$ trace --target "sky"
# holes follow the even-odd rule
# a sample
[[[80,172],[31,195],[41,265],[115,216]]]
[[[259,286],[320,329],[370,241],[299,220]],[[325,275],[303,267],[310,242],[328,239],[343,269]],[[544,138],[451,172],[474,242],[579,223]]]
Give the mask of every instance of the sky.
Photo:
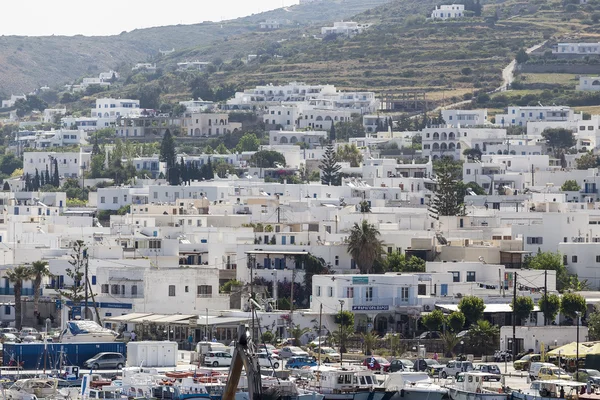
[[[16,1],[2,1],[1,12],[3,16],[0,26],[0,35],[48,36],[53,35],[112,35],[141,28],[181,24],[193,24],[205,21],[218,21],[236,18],[295,4],[299,0],[169,0],[165,1],[151,0],[102,0],[98,1],[82,0],[18,0]]]

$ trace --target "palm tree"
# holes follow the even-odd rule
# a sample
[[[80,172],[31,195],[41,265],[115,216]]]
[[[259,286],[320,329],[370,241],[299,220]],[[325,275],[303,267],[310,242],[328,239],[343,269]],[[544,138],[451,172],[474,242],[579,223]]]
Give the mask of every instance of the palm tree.
[[[307,328],[302,328],[298,325],[294,325],[289,331],[290,335],[294,338],[294,345],[299,346],[301,345],[301,337],[311,331],[311,329],[306,327]]]
[[[369,223],[365,220],[363,220],[360,225],[356,222],[351,230],[348,242],[348,252],[354,260],[361,273],[368,273],[372,272],[373,266],[376,260],[380,259],[382,252],[382,248],[383,242],[379,239],[380,233],[374,225]]]
[[[32,263],[30,270],[33,278],[34,296],[34,311],[36,314],[39,310],[38,308],[41,289],[42,278],[46,276],[50,276],[50,272],[48,268],[48,261],[37,261]]]
[[[448,331],[447,331],[441,335],[441,337],[443,344],[445,352],[445,356],[452,357],[454,353],[454,348],[457,346],[461,339],[459,337],[458,338],[456,333]]]
[[[372,332],[369,332],[365,334],[361,334],[365,348],[365,355],[372,355],[373,348],[377,345],[378,336]]]
[[[13,283],[14,290],[15,304],[15,323],[16,329],[20,330],[22,326],[22,322],[21,291],[22,293],[23,281],[31,279],[32,275],[31,270],[24,266],[18,266],[13,269],[7,270],[7,276],[10,282]]]

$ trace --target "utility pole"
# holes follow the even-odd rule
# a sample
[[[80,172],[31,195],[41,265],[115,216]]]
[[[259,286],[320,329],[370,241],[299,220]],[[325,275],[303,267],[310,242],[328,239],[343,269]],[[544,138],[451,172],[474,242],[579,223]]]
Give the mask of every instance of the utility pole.
[[[339,300],[340,304],[340,338],[339,336],[340,342],[340,366],[343,366],[343,337],[344,321],[344,317],[343,310],[344,300]]]
[[[321,302],[320,306],[319,317],[318,340],[319,342],[318,355],[318,365],[321,365],[321,338],[322,318],[322,314],[323,306]]]
[[[547,270],[545,270],[544,273],[544,297],[545,307],[549,306],[547,304]],[[544,326],[546,326],[548,321],[547,316],[546,318],[546,314],[544,311]]]
[[[512,348],[512,352],[513,360],[517,359],[516,358],[516,317],[514,311],[512,314],[512,327],[513,331]],[[513,300],[513,305],[516,305],[517,293],[517,272],[514,272],[514,279]]]
[[[290,326],[293,327],[293,321],[294,301],[294,287],[295,285],[296,269],[294,265],[292,272],[291,288],[290,309]]]
[[[84,291],[84,299],[85,303],[84,308],[84,319],[88,319],[88,283],[89,259],[87,249],[84,249],[83,254],[83,255],[85,259],[85,264]]]

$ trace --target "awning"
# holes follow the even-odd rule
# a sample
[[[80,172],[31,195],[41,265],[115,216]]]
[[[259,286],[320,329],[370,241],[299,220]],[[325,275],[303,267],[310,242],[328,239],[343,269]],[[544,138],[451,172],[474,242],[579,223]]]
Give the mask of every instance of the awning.
[[[245,317],[234,317],[208,316],[208,321],[206,316],[201,316],[189,314],[173,314],[167,315],[163,314],[141,313],[132,313],[124,315],[105,318],[105,321],[110,322],[118,322],[142,324],[145,323],[163,325],[188,325],[190,319],[197,319],[197,326],[209,325],[210,326],[237,325],[243,324],[249,322],[251,318]]]
[[[274,250],[270,251],[256,250],[251,250],[253,251],[248,251],[244,252],[247,254],[254,255],[266,255],[273,254],[292,255],[307,255],[310,253],[306,251],[296,251]]]
[[[493,313],[508,312],[512,312],[512,308],[511,308],[510,304],[485,304],[484,313]],[[458,304],[436,304],[435,306],[445,310],[452,311],[450,312],[458,311]],[[533,312],[540,311],[539,306],[534,306]]]
[[[129,314],[106,318],[105,320],[112,322],[128,322],[132,319],[141,318],[146,316],[153,315],[150,313],[131,313]]]

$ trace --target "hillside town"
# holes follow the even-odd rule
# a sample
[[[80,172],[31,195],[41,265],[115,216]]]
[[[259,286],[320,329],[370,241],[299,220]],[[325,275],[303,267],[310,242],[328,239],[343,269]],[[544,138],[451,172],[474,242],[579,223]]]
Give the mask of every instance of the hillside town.
[[[220,384],[234,377],[251,340],[266,353],[243,363],[249,388],[255,378],[252,363],[277,371],[320,372],[305,382],[291,380],[299,398],[343,400],[369,396],[424,398],[463,400],[482,391],[505,399],[569,398],[564,391],[594,398],[600,377],[600,110],[509,96],[523,84],[527,57],[581,58],[600,53],[600,43],[544,41],[534,48],[520,50],[503,72],[502,86],[450,101],[412,97],[394,97],[368,87],[346,89],[327,82],[260,83],[210,92],[205,74],[216,63],[192,59],[172,65],[179,74],[193,74],[191,95],[150,108],[146,96],[111,96],[124,81],[123,72],[109,70],[57,88],[42,87],[2,99],[0,129],[4,138],[0,163],[0,249],[1,253],[0,322],[4,365],[11,371],[46,369],[48,354],[66,353],[74,368],[123,370],[119,385],[107,381],[107,390],[133,390],[132,397],[184,399],[215,395],[204,383]],[[156,386],[139,388],[144,367],[175,367],[184,364],[187,372],[172,373],[173,382],[159,384],[182,390],[178,397],[156,396]],[[357,37],[373,30],[372,24],[339,20],[321,28],[321,41]],[[441,4],[430,10],[430,22],[470,19],[476,4]],[[600,76],[588,72],[568,81],[574,91],[594,94],[600,87]],[[155,74],[161,69],[154,60],[126,66],[129,77]],[[292,21],[269,18],[258,24],[261,31],[274,32]],[[48,345],[87,344],[89,349],[49,349]],[[485,386],[497,378],[503,382],[500,391]],[[505,108],[490,105],[497,98],[508,99]],[[64,374],[82,385],[78,370]],[[204,368],[208,381],[197,381],[199,368]],[[44,100],[52,90],[60,94],[54,102]],[[417,395],[408,393],[413,373]]]

